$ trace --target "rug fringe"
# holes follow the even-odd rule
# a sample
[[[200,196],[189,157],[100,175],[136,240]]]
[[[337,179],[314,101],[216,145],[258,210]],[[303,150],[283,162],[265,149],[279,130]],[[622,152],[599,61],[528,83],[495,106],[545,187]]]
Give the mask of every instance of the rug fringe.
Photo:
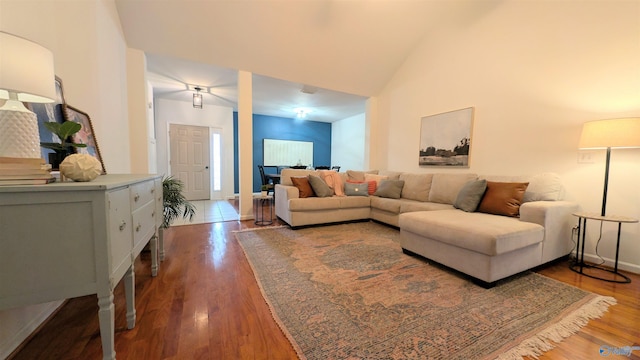
[[[255,231],[266,230],[270,230],[282,228],[288,228],[288,226],[284,225],[276,225],[274,226],[265,226],[256,228],[252,228],[237,230],[233,230],[232,233],[250,232]]]
[[[254,275],[255,280],[261,293],[263,300],[266,304],[273,319],[274,320],[293,348],[299,360],[305,360],[307,359],[304,353],[284,324],[276,312],[275,308],[267,296],[262,283],[257,275],[258,273],[248,255],[246,250],[240,241],[238,242]],[[247,229],[235,231],[236,233],[247,232],[258,230],[264,230],[278,228],[284,228],[288,226],[280,225],[282,226],[277,226],[258,228]]]
[[[500,360],[522,360],[523,357],[528,356],[536,359],[545,352],[551,350],[555,345],[564,339],[576,333],[592,319],[599,318],[607,311],[609,306],[617,303],[615,298],[611,297],[599,296],[565,317],[557,323],[541,331],[529,338],[524,340],[517,346],[504,353],[496,358]]]

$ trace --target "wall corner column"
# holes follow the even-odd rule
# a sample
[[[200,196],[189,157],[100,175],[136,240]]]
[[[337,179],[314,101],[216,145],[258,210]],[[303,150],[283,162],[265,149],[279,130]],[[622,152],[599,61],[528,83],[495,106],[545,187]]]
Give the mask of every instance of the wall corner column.
[[[380,137],[379,114],[378,97],[371,97],[366,100],[365,121],[365,129],[364,158],[364,165],[365,169],[387,169],[386,164],[382,154],[387,149],[381,149],[382,141]],[[372,144],[376,144],[376,146],[372,146]]]
[[[239,196],[239,214],[240,220],[247,220],[254,219],[253,210],[253,132],[252,118],[253,116],[252,103],[252,73],[240,70],[238,73],[238,138]]]
[[[126,48],[127,86],[127,101],[129,129],[130,162],[131,166],[131,172],[143,174],[149,173],[150,166],[149,137],[147,105],[148,103],[147,95],[146,66],[146,55],[139,49]]]

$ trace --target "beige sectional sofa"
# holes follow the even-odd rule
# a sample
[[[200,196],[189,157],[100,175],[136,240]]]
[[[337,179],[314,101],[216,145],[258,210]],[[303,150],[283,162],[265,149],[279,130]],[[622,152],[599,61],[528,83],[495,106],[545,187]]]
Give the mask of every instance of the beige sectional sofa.
[[[405,252],[419,255],[469,275],[485,286],[506,277],[567,255],[572,249],[571,232],[573,224],[571,213],[578,209],[578,204],[562,200],[564,195],[563,188],[557,175],[547,174],[525,177],[492,177],[466,173],[406,173],[381,171],[375,175],[368,175],[378,180],[402,180],[403,184],[399,198],[375,196],[341,196],[300,198],[298,188],[294,186],[291,177],[320,176],[317,171],[285,169],[281,175],[281,183],[275,186],[276,215],[292,227],[339,222],[371,219],[400,228],[400,243]],[[519,217],[506,216],[474,211],[467,212],[453,206],[460,200],[458,196],[465,185],[483,178],[493,185],[512,183],[525,183],[526,190],[519,206]],[[340,173],[344,183],[348,180],[348,175],[361,176],[361,172]]]

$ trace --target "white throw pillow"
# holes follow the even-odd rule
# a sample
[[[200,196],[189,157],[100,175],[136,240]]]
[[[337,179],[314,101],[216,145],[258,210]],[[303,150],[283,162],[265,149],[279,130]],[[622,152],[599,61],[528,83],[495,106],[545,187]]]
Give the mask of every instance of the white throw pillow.
[[[528,186],[523,198],[523,202],[538,201],[556,201],[564,199],[564,188],[558,175],[554,173],[541,173],[530,178]]]

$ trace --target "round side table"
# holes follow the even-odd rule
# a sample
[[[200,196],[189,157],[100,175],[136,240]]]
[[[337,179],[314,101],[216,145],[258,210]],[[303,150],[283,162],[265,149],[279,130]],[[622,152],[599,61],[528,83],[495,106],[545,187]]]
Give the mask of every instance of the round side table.
[[[603,216],[595,213],[581,212],[577,212],[572,214],[578,218],[578,240],[576,246],[576,259],[574,263],[570,265],[570,269],[576,272],[589,277],[610,282],[621,283],[630,283],[631,279],[618,271],[618,265],[620,241],[621,227],[623,223],[637,223],[639,219],[621,216]],[[618,227],[616,249],[616,253],[614,269],[606,268],[601,266],[588,264],[584,263],[584,254],[587,219],[605,222],[611,222],[618,223]],[[623,279],[611,279],[600,277],[583,272],[584,268],[593,268],[611,273]]]
[[[253,199],[257,201],[255,224],[261,226],[269,225],[273,224],[273,199],[274,199],[273,195],[255,195]],[[269,208],[268,214],[268,218],[265,217],[265,205]]]

